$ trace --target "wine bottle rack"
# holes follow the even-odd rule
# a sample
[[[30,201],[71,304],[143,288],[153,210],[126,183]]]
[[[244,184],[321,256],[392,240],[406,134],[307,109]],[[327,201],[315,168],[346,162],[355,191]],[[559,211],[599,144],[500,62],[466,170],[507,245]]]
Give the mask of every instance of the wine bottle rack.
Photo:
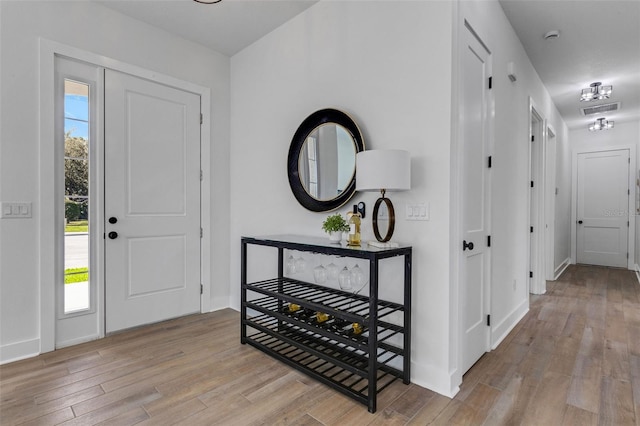
[[[364,246],[359,248],[340,246],[318,238],[286,235],[260,238],[242,237],[241,245],[241,343],[251,345],[275,358],[366,405],[370,412],[376,412],[377,394],[395,380],[400,379],[406,384],[410,383],[411,268],[411,247],[404,247],[384,249]],[[369,295],[362,295],[286,277],[283,273],[284,249],[364,259],[369,261]],[[404,255],[404,287],[403,304],[378,299],[378,270],[379,260]],[[247,283],[247,245],[273,246],[278,252],[278,277]]]

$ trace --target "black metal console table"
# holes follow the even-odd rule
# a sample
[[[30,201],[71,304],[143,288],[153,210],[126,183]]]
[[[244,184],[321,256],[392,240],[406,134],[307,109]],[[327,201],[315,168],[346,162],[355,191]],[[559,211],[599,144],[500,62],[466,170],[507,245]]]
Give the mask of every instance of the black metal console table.
[[[328,239],[293,235],[279,235],[268,237],[241,237],[241,344],[247,343],[366,405],[371,413],[376,411],[377,393],[400,377],[406,385],[410,383],[411,317],[411,273],[412,247],[376,248],[363,243],[361,248],[329,243]],[[311,283],[284,276],[284,249],[368,260],[369,267],[369,296],[363,295]],[[378,299],[379,260],[404,255],[404,285],[403,304]],[[278,258],[278,277],[247,283],[247,245],[267,246],[277,248]]]

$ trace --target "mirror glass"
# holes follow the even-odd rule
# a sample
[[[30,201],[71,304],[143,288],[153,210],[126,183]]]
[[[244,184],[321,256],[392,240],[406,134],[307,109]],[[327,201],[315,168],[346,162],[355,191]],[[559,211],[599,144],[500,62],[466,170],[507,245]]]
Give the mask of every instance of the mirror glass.
[[[356,123],[346,113],[333,109],[324,109],[315,112],[305,119],[294,134],[290,147],[287,164],[289,181],[293,194],[301,205],[311,211],[322,212],[337,209],[346,203],[355,194],[355,158],[357,153],[364,150],[364,141]]]
[[[300,181],[307,194],[317,200],[326,201],[340,196],[348,187],[355,174],[355,165],[356,145],[351,135],[343,126],[333,123],[326,123],[315,128],[307,137],[300,152],[298,164]]]

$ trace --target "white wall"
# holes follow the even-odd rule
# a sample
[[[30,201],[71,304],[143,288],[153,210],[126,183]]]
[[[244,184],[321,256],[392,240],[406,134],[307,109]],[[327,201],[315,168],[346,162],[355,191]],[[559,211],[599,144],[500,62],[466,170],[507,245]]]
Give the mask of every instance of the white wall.
[[[340,109],[351,115],[361,128],[367,149],[398,148],[410,151],[412,158],[412,189],[407,192],[389,194],[398,215],[394,240],[413,245],[413,381],[444,393],[449,393],[449,298],[449,163],[450,139],[452,2],[320,2],[232,58],[231,109],[231,250],[233,254],[231,268],[231,307],[239,308],[240,236],[292,233],[322,236],[321,223],[328,214],[308,212],[296,202],[288,184],[286,159],[292,136],[301,122],[314,111],[329,107]],[[409,201],[430,201],[430,220],[426,222],[404,221],[404,206]],[[339,211],[345,213],[354,202],[366,201],[370,213],[378,193],[359,194]],[[370,216],[364,219],[363,240],[373,239]]]
[[[556,143],[566,147],[568,142],[566,126],[526,54],[514,31],[498,3],[494,1],[462,1],[460,7],[459,29],[466,19],[492,53],[495,132],[492,167],[492,278],[491,301],[492,346],[497,345],[528,309],[528,291],[529,197],[529,98],[533,99],[537,112],[556,130]],[[511,82],[506,74],[508,62],[514,62],[518,81]]]
[[[212,124],[211,129],[211,194],[212,204],[213,242],[210,248],[214,272],[211,303],[214,308],[226,305],[228,300],[229,253],[228,249],[229,149],[229,58],[91,2],[28,1],[1,1],[0,6],[0,110],[0,200],[5,201],[33,201],[33,218],[23,220],[0,220],[0,360],[23,357],[39,351],[39,258],[50,253],[39,253],[40,217],[52,214],[39,208],[39,131],[38,127],[39,95],[39,37],[47,39],[206,87],[211,89]],[[54,277],[43,277],[53,282]]]

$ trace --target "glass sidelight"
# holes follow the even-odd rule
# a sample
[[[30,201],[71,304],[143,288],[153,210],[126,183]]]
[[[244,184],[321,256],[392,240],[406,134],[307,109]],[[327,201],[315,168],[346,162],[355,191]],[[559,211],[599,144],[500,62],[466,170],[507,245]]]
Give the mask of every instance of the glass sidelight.
[[[65,78],[64,83],[64,203],[65,219],[64,242],[64,313],[68,314],[90,309],[89,262],[89,233],[90,229],[89,218],[89,183],[90,105],[89,101],[90,85]]]

